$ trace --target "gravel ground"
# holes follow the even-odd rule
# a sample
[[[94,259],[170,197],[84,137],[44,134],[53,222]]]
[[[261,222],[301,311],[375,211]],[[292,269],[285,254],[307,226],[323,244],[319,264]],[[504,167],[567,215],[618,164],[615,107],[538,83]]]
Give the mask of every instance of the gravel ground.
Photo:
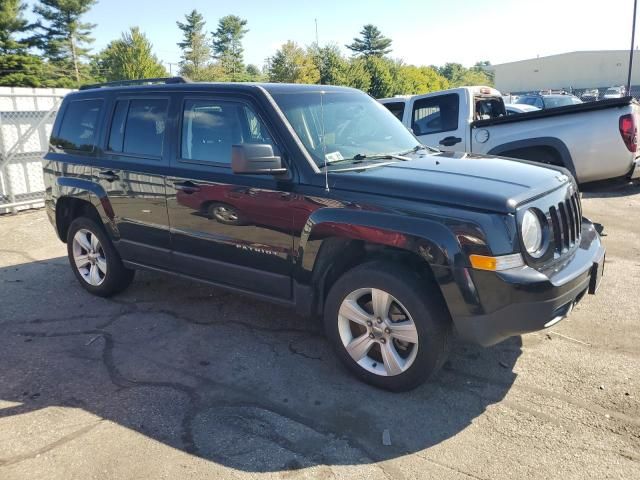
[[[93,297],[78,286],[67,263],[65,246],[57,240],[43,210],[0,218],[0,477],[4,479],[262,478],[525,479],[640,478],[640,304],[640,187],[628,186],[604,191],[594,190],[584,194],[584,214],[604,226],[608,265],[599,295],[586,297],[567,320],[546,331],[513,338],[487,350],[456,342],[450,359],[435,381],[406,394],[389,394],[354,381],[338,364],[317,326],[285,309],[172,277],[142,272],[128,291],[110,300]],[[382,444],[387,429],[391,445]]]

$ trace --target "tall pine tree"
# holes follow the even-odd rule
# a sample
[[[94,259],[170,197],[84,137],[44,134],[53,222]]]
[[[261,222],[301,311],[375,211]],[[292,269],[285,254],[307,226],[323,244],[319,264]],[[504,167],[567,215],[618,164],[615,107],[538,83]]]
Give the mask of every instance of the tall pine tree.
[[[354,55],[358,56],[371,57],[371,56],[380,57],[384,56],[392,51],[391,46],[392,40],[383,36],[379,29],[375,26],[371,24],[366,24],[361,31],[359,38],[354,38],[353,42],[346,47],[354,52]]]
[[[26,4],[21,0],[0,0],[0,55],[23,53],[28,48],[29,44],[27,40],[17,38],[18,35],[22,35],[29,30],[29,25],[27,21],[23,16],[23,13],[26,8]]]
[[[242,40],[244,36],[249,30],[245,28],[248,21],[234,15],[229,15],[220,19],[217,30],[212,32],[213,40],[213,57],[219,61],[222,68],[230,80],[235,81],[244,77],[244,66]]]
[[[185,22],[175,22],[183,33],[183,41],[176,43],[182,50],[182,58],[180,63],[181,73],[182,74],[194,80],[200,80],[207,65],[211,54],[206,35],[204,17],[194,9],[191,13],[185,15]]]
[[[99,69],[104,75],[105,79],[109,81],[163,77],[167,75],[166,70],[152,52],[152,44],[138,27],[132,27],[128,32],[124,32],[120,39],[112,41],[98,56]]]
[[[39,32],[33,38],[46,57],[52,64],[60,69],[71,69],[77,84],[81,83],[81,72],[86,70],[86,66],[82,64],[82,60],[88,58],[89,50],[86,45],[94,41],[90,34],[95,25],[81,21],[83,17],[97,1],[95,0],[40,0],[34,7],[34,13],[40,17],[36,25]]]
[[[48,66],[37,56],[29,52],[32,43],[25,36],[31,27],[23,15],[27,5],[21,0],[0,0],[0,85],[7,86],[25,86],[34,87],[56,85],[51,82]]]

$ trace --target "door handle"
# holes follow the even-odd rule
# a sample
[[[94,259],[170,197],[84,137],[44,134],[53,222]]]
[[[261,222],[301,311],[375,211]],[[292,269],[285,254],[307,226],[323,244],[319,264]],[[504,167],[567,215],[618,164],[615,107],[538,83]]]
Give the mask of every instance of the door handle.
[[[174,183],[174,188],[179,191],[181,191],[187,194],[195,193],[196,192],[200,191],[200,187],[193,183],[189,181],[185,182],[178,182]]]
[[[444,138],[439,141],[439,144],[443,146],[452,146],[456,144],[461,142],[462,140],[460,137],[450,136]]]
[[[98,173],[98,177],[109,182],[112,182],[119,179],[119,176],[112,171],[108,170],[110,171],[102,171]]]

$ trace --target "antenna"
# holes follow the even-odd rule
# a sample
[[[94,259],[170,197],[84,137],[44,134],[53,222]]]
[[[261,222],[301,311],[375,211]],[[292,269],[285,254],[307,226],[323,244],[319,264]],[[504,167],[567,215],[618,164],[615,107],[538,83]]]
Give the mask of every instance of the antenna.
[[[317,47],[319,47],[318,30],[318,22],[317,18],[314,19],[315,23],[315,31],[316,43]]]
[[[629,59],[628,75],[626,89],[626,95],[631,95],[630,90],[631,92],[631,82],[632,68],[633,62],[635,34],[636,20],[637,0],[634,0],[633,17],[632,27],[631,44]]]
[[[328,174],[328,164],[326,151],[325,132],[324,114],[323,105],[323,99],[325,92],[321,90],[320,95],[321,119],[322,129],[321,133],[322,137],[321,140],[322,144],[322,148],[324,160],[325,180],[325,191],[329,193]]]

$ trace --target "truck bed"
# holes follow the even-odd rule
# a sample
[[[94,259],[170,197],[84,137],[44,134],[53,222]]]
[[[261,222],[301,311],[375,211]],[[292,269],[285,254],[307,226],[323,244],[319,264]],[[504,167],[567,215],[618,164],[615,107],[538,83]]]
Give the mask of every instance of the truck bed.
[[[477,120],[471,123],[471,128],[482,127],[512,123],[542,118],[547,118],[556,116],[567,115],[575,113],[592,111],[606,109],[616,107],[625,107],[636,101],[633,97],[628,96],[623,98],[611,99],[607,99],[598,101],[547,109],[519,114],[483,120]]]

